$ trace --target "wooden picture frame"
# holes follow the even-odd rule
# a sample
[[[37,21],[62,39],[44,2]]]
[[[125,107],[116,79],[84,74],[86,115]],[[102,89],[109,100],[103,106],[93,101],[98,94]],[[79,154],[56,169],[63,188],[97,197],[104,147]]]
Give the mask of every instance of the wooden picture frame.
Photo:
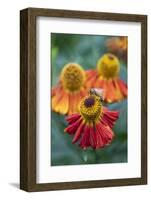
[[[20,189],[31,192],[34,191],[60,190],[69,189],[94,188],[114,186],[137,185],[143,184],[147,184],[147,15],[124,14],[114,13],[92,12],[82,11],[60,10],[49,9],[32,8],[28,8],[20,11],[20,17]],[[56,17],[86,20],[84,19],[92,20],[96,20],[130,22],[140,22],[141,24],[141,93],[141,177],[139,178],[111,179],[113,180],[93,180],[85,181],[69,182],[47,183],[36,183],[36,80],[37,82],[36,73],[36,18],[40,16],[49,17]]]

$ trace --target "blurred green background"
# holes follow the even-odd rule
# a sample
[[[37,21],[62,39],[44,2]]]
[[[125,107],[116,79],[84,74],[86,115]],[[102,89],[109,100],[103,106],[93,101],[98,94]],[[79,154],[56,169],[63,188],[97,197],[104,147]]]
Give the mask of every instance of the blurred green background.
[[[62,165],[71,165],[84,164],[107,163],[116,163],[127,162],[127,104],[127,100],[123,100],[121,103],[105,104],[111,110],[116,110],[120,111],[120,116],[115,125],[113,129],[116,136],[111,145],[101,149],[95,150],[90,148],[86,150],[82,150],[77,144],[72,144],[72,136],[64,133],[64,129],[67,125],[63,115],[51,111],[51,149],[51,166]],[[108,53],[109,51],[106,47],[106,40],[114,36],[100,36],[69,34],[52,33],[50,43],[51,41],[51,78],[52,76],[51,83],[52,86],[56,85],[62,68],[66,64],[70,62],[75,62],[81,65],[85,69],[89,69],[96,68],[96,62],[104,53]],[[124,61],[120,60],[121,64],[120,76],[123,81],[127,82],[127,65]]]

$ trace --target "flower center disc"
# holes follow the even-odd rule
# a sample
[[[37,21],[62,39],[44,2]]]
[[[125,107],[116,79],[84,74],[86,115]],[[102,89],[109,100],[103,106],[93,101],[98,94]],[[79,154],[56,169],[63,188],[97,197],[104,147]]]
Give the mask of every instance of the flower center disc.
[[[87,97],[86,97],[81,101],[80,106],[80,112],[82,116],[85,121],[91,123],[91,122],[93,123],[99,120],[100,117],[102,112],[102,105],[100,99],[100,97],[98,97],[95,95],[91,95]]]
[[[63,85],[63,87],[67,90],[71,92],[79,91],[83,85],[85,80],[85,75],[84,71],[81,66],[75,63],[70,63],[66,65],[65,65],[61,73],[61,78]]]
[[[105,54],[98,60],[97,67],[98,71],[100,75],[107,79],[114,78],[119,74],[120,67],[120,63],[118,59],[115,55],[108,53],[106,54]]]

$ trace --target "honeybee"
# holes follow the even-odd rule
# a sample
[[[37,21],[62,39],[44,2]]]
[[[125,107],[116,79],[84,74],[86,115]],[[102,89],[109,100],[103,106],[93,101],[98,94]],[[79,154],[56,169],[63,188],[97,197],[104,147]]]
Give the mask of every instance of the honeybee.
[[[104,90],[103,89],[97,88],[91,88],[89,91],[90,96],[91,95],[95,95],[99,97],[100,97],[100,101],[103,102],[104,100],[104,94],[103,96]]]

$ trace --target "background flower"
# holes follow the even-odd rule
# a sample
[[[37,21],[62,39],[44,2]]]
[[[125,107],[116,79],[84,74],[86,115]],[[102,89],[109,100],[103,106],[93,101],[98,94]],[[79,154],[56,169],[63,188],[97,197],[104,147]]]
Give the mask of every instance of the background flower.
[[[115,54],[120,58],[124,60],[126,62],[127,62],[127,58],[128,42],[128,37],[126,36],[121,36],[117,37],[114,37],[110,38],[106,41],[106,45],[110,53],[111,52]]]
[[[104,100],[109,103],[120,101],[127,97],[127,86],[125,82],[119,78],[120,66],[120,62],[118,58],[114,55],[109,53],[105,53],[101,58],[100,57],[97,63],[97,69],[93,69],[87,70],[86,75],[87,73],[87,87],[90,88],[95,87],[104,89]]]
[[[69,63],[65,65],[62,70],[59,79],[59,83],[58,81],[57,85],[52,88],[52,100],[51,98],[52,106],[52,110],[56,112],[58,112],[62,114],[71,114],[77,112],[78,112],[78,105],[82,97],[86,95],[87,92],[85,86],[85,79],[86,77],[85,72],[81,66],[75,63]]]

